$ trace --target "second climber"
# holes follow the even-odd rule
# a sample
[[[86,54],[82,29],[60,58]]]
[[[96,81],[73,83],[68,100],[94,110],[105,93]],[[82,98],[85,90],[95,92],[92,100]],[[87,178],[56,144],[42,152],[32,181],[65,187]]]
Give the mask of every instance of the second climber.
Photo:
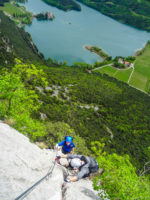
[[[69,154],[67,153],[71,154],[69,153],[73,154],[75,145],[73,142],[73,138],[70,136],[66,136],[63,141],[57,144],[56,143],[56,148],[58,151],[59,147],[63,146],[62,147],[62,153],[65,154]]]

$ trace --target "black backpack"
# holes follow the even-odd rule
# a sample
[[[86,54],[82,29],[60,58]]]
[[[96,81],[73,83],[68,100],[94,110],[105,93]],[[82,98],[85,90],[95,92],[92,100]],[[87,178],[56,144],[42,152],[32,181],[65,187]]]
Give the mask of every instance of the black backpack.
[[[91,157],[89,157],[90,161],[90,165],[89,168],[91,173],[95,173],[99,170],[99,166],[95,158]]]

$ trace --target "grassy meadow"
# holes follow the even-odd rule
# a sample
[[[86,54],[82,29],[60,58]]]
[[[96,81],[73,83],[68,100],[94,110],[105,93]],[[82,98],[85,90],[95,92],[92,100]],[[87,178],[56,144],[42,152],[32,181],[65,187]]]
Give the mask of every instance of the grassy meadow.
[[[104,66],[106,67],[102,67],[97,70],[94,70],[103,74],[104,74],[104,73],[110,76],[113,76],[116,72],[118,70],[113,67],[109,66]]]
[[[128,80],[133,69],[132,68],[128,69],[124,69],[122,70],[115,68],[111,66],[108,66],[100,68],[98,70],[94,70],[103,74],[104,74],[104,73],[110,76],[117,78],[119,80],[126,82],[128,82]]]
[[[129,68],[131,69],[123,70],[117,70],[117,73],[115,73],[114,77],[122,81],[127,82],[128,82],[130,75],[133,69],[134,68]]]
[[[150,43],[148,42],[147,44],[140,54],[140,55],[137,56],[136,59],[134,67],[135,69],[132,77],[129,83],[130,84],[133,86],[142,90],[149,93],[150,91]]]

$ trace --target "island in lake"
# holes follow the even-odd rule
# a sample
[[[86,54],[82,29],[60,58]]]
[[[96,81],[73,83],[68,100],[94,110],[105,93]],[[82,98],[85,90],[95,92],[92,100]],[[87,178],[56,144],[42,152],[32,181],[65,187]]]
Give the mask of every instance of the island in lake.
[[[42,12],[34,16],[39,20],[53,20],[55,18],[53,14],[54,13],[49,12],[43,13],[45,12]]]
[[[100,48],[96,46],[92,46],[86,45],[85,47],[88,51],[96,53],[98,55],[104,59],[102,60],[104,60],[110,56]]]

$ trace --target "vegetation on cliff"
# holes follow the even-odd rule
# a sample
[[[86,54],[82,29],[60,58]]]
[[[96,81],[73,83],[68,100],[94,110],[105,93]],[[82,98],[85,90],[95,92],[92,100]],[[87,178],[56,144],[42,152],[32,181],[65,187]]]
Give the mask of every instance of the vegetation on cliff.
[[[95,144],[94,142],[92,147],[93,151],[97,155],[99,164],[106,171],[101,175],[96,177],[94,181],[94,187],[96,190],[103,189],[100,193],[101,199],[104,199],[103,200],[107,198],[113,200],[132,200],[130,199],[148,200],[149,198],[149,194],[150,190],[149,185],[150,183],[145,173],[148,169],[148,165],[145,165],[141,171],[137,176],[136,170],[131,163],[128,155],[122,156],[120,156],[114,153],[110,155],[105,152],[104,149],[105,144],[103,143],[96,142]],[[103,190],[105,191],[103,194]]]
[[[122,155],[127,154],[132,158],[132,162],[139,170],[149,158],[149,136],[150,114],[149,96],[130,87],[126,84],[110,77],[96,73],[88,74],[81,68],[60,66],[62,67],[47,67],[41,66],[40,68],[44,70],[46,74],[47,83],[50,88],[46,89],[41,85],[39,81],[37,86],[42,88],[40,89],[36,89],[32,78],[27,81],[26,82],[22,75],[23,82],[30,84],[36,92],[38,96],[39,102],[42,102],[36,115],[34,115],[36,119],[41,120],[40,112],[46,115],[46,121],[57,122],[65,122],[81,137],[85,139],[88,149],[90,146],[90,141],[99,141],[103,140],[106,144],[107,152],[111,153],[116,152]],[[40,139],[41,140],[45,141],[45,137]]]
[[[139,195],[141,199],[146,199],[149,193],[148,186],[149,182],[147,174],[142,175],[139,179],[139,171],[150,158],[150,153],[149,144],[150,138],[149,134],[150,124],[150,97],[125,84],[107,76],[98,73],[88,74],[81,68],[63,66],[59,67],[50,67],[37,65],[37,68],[32,64],[26,64],[17,59],[15,59],[15,66],[8,70],[1,70],[0,81],[0,119],[10,124],[21,132],[29,136],[34,141],[45,142],[46,146],[51,148],[67,134],[74,136],[74,140],[76,144],[76,153],[86,154],[91,154],[95,155],[100,165],[105,170],[104,174],[99,178],[103,181],[103,185],[99,185],[98,177],[95,187],[99,189],[100,187],[104,188],[109,198],[113,200],[117,197],[121,199],[130,199]],[[42,114],[46,117],[41,119]],[[144,189],[140,190],[141,186]]]

